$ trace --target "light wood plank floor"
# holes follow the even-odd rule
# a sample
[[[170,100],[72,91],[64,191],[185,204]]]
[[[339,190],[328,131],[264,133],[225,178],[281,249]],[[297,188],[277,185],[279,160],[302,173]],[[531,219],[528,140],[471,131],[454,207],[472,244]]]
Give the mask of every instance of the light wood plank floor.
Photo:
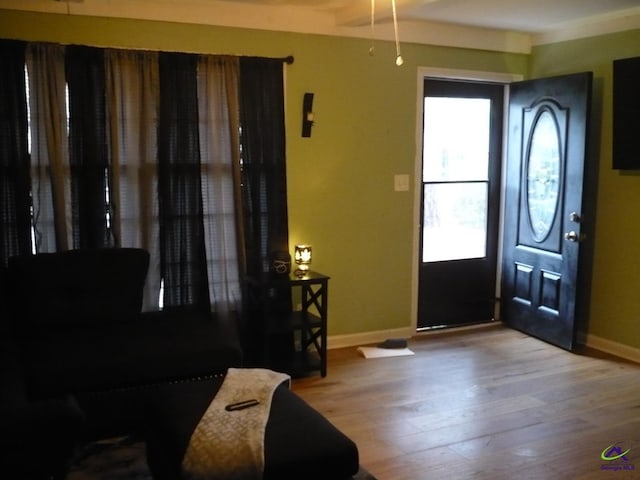
[[[415,356],[364,360],[354,348],[329,350],[327,375],[294,380],[293,389],[358,444],[362,465],[380,480],[461,479],[497,480],[558,479],[640,479],[640,365],[591,352],[570,353],[502,326],[492,326],[487,328],[417,337],[408,342]],[[627,460],[603,461],[600,453],[612,444],[631,450],[626,456]]]

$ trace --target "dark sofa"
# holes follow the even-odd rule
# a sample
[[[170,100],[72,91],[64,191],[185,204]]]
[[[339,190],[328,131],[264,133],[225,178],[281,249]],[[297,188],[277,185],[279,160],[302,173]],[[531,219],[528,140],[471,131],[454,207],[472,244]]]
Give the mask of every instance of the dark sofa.
[[[23,479],[63,478],[75,446],[88,441],[120,435],[138,435],[147,441],[150,467],[155,477],[173,479],[165,472],[177,470],[190,431],[219,387],[228,368],[242,366],[242,351],[235,327],[207,313],[186,310],[141,313],[143,289],[149,261],[149,253],[140,249],[118,249],[81,250],[10,258],[6,270],[0,275],[1,313],[2,348],[0,360],[0,428],[4,435],[0,436],[0,477]],[[266,432],[266,479],[281,478],[284,472],[315,472],[322,475],[307,478],[347,478],[358,470],[358,453],[356,445],[290,390],[280,388],[275,397]]]
[[[188,311],[141,312],[143,289],[149,263],[149,254],[143,249],[118,248],[73,251],[12,257],[0,274],[0,383],[2,390],[0,397],[0,475],[21,472],[16,478],[45,478],[63,471],[76,443],[109,436],[142,432],[146,426],[144,411],[160,384],[223,374],[228,367],[242,365],[242,351],[234,328],[206,313]]]

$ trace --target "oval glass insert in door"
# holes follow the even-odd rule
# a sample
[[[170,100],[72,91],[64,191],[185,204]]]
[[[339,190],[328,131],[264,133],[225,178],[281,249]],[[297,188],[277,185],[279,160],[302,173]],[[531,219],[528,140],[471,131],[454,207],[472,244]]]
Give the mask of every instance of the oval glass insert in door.
[[[538,117],[534,126],[528,151],[529,155],[527,163],[527,204],[530,223],[534,240],[542,243],[550,233],[557,210],[560,190],[560,172],[561,168],[560,147],[560,140],[557,126],[554,116],[546,109]]]

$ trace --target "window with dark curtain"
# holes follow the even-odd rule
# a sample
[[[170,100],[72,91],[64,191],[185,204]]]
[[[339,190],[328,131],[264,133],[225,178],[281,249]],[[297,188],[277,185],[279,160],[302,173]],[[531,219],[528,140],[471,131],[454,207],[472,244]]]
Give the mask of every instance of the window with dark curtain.
[[[160,113],[158,143],[158,188],[160,223],[161,274],[164,281],[164,308],[183,306],[208,309],[209,305],[204,237],[198,124],[197,73],[197,56],[177,53],[162,53],[159,58],[160,78]]]
[[[283,60],[160,52],[132,56],[94,47],[0,40],[0,261],[12,255],[33,253],[33,233],[56,233],[56,241],[49,241],[37,251],[139,245],[156,253],[155,285],[148,303],[152,308],[162,290],[161,306],[166,309],[185,307],[212,310],[220,314],[235,314],[244,305],[241,286],[245,275],[259,276],[267,272],[274,252],[288,252],[288,236],[284,113]],[[142,235],[124,230],[123,220],[141,228],[141,215],[152,228]],[[292,308],[289,290],[274,292],[275,304],[287,309]],[[30,135],[38,143],[32,159],[29,149]],[[155,237],[151,243],[130,242],[146,235]],[[32,191],[35,187],[37,204],[32,205]]]
[[[30,180],[27,104],[25,86],[25,43],[17,41],[2,41],[0,45],[0,114],[0,258],[3,266],[10,256],[29,253],[31,251]]]
[[[96,248],[114,246],[110,220],[112,215],[109,199],[109,179],[110,175],[106,125],[104,52],[102,49],[79,46],[69,46],[66,53],[66,69],[69,97],[69,124],[72,210],[73,248]]]

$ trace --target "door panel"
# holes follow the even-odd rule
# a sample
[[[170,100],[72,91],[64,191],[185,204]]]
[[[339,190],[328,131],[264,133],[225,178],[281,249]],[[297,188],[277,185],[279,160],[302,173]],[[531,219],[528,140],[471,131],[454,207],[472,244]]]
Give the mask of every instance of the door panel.
[[[592,73],[585,73],[516,83],[511,85],[509,107],[505,221],[503,251],[501,318],[508,325],[566,349],[574,349],[577,331],[576,306],[580,244],[582,239],[583,186],[587,153],[586,143],[591,97]]]

